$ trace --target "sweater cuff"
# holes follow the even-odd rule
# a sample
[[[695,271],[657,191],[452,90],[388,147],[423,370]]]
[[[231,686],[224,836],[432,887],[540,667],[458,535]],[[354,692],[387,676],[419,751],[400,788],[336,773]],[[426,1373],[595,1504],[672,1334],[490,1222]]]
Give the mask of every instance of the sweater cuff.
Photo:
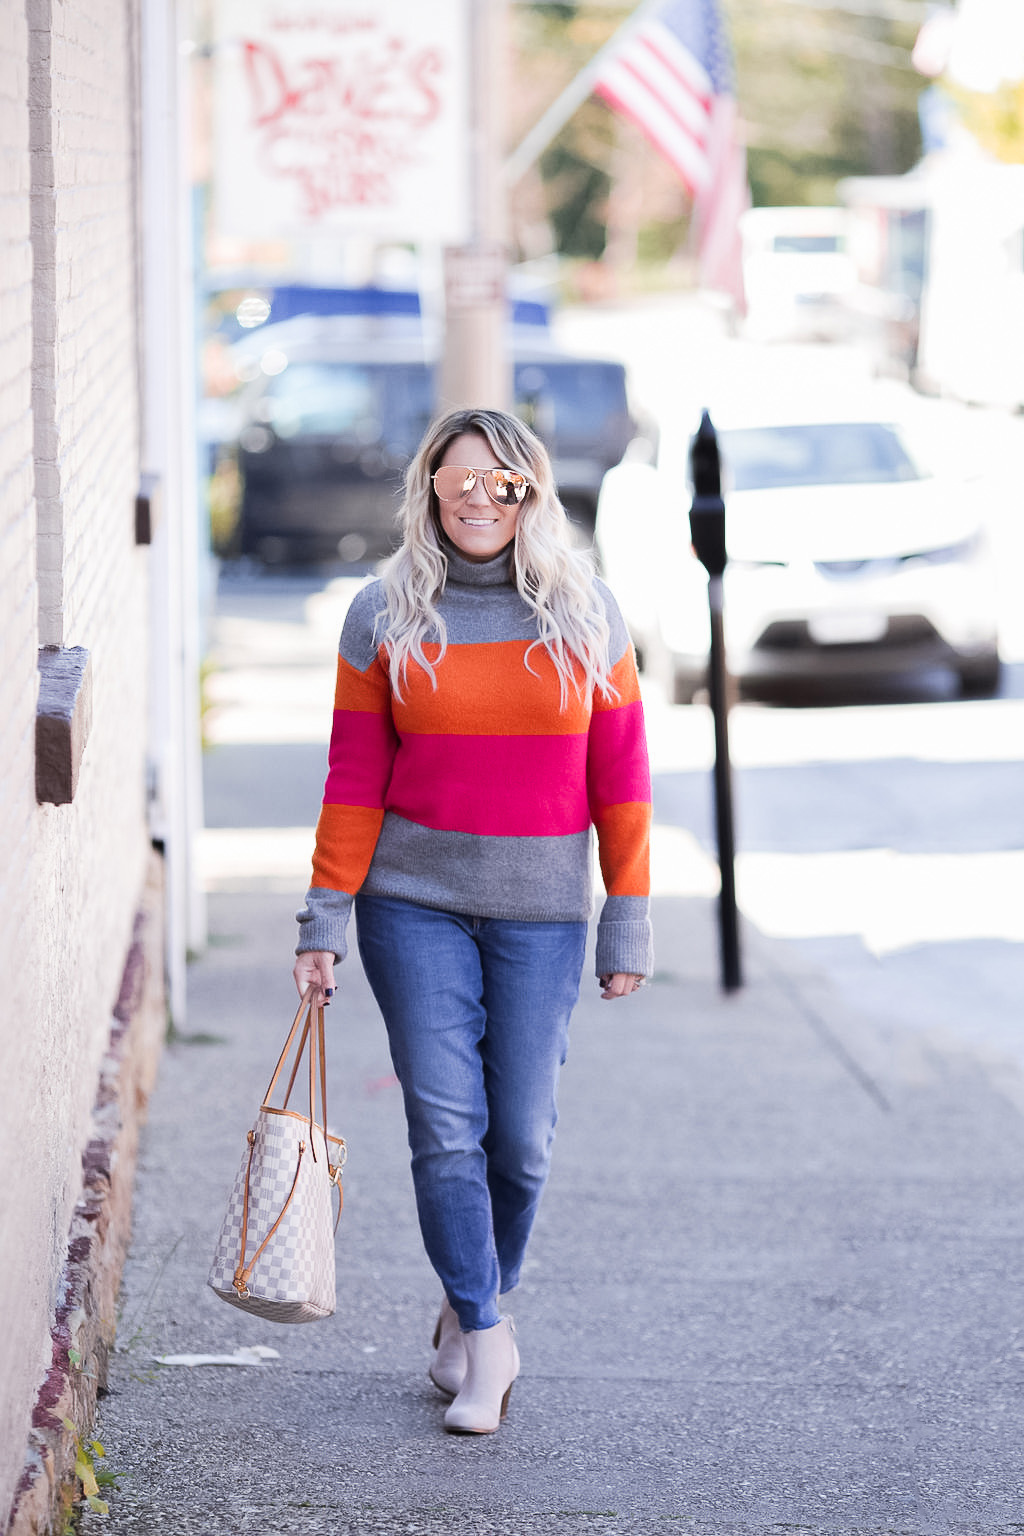
[[[649,917],[617,918],[608,913],[608,902],[598,924],[595,963],[595,971],[598,976],[620,973],[648,976],[653,974],[654,967],[652,931]]]
[[[348,893],[313,887],[307,892],[306,905],[296,913],[299,931],[295,954],[312,951],[333,952],[336,963],[343,961],[347,953],[346,930],[354,898]]]

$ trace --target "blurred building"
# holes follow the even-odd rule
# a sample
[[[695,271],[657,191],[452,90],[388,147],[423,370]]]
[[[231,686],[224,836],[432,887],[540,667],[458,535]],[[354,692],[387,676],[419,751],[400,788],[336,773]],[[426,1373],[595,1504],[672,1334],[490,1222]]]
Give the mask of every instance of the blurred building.
[[[897,372],[925,391],[979,404],[1024,409],[1024,132],[1020,104],[1024,90],[1024,14],[1018,0],[960,0],[955,7],[933,10],[922,25],[911,59],[919,73],[937,82],[919,97],[924,158],[904,176],[851,178],[839,184],[838,195],[849,211],[851,245],[861,285],[853,299],[881,370]]]
[[[1024,408],[1024,166],[1000,163],[967,138],[927,157],[904,177],[852,178],[840,184],[839,195],[852,213],[853,247],[859,258],[862,315],[881,370],[899,372],[924,391],[979,404]]]
[[[0,679],[0,975],[0,1156],[5,1173],[0,1225],[0,1529],[12,1532],[62,1530],[61,1490],[74,1463],[74,1439],[61,1420],[86,1430],[111,1343],[117,1282],[126,1246],[136,1134],[170,1007],[180,1015],[186,946],[203,935],[190,867],[190,828],[198,818],[198,662],[195,635],[196,501],[189,399],[192,391],[188,208],[179,144],[182,44],[175,0],[0,0],[0,508],[0,603],[3,615]]]

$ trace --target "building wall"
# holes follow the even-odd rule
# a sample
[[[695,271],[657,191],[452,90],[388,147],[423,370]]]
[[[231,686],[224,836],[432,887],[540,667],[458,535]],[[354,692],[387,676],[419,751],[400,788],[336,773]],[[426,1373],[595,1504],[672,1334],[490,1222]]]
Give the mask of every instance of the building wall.
[[[140,478],[135,201],[137,126],[132,2],[111,0],[0,0],[0,614],[0,1165],[6,1171],[0,1221],[0,1530],[22,1471],[34,1404],[52,1358],[52,1322],[67,1258],[69,1224],[82,1187],[82,1155],[92,1133],[92,1111],[149,857],[146,800],[149,550],[135,545],[134,500]],[[35,796],[35,730],[39,646],[84,646],[92,657],[92,720],[73,803],[38,805]]]

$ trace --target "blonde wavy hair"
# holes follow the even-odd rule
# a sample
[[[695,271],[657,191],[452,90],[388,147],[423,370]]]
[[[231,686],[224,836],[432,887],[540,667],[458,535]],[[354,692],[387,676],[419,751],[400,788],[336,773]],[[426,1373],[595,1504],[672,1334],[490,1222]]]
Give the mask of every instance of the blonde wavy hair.
[[[536,616],[538,639],[527,649],[526,665],[535,646],[545,647],[560,679],[561,707],[565,709],[570,686],[579,694],[597,689],[606,699],[617,695],[610,678],[609,627],[589,556],[572,545],[569,520],[556,494],[549,456],[540,439],[512,414],[490,409],[464,409],[448,413],[432,424],[406,473],[404,498],[399,513],[403,543],[381,568],[387,606],[378,616],[378,632],[389,654],[391,685],[399,699],[411,661],[422,667],[437,688],[435,669],[448,648],[446,626],[435,606],[444,589],[449,565],[432,478],[450,444],[463,433],[478,433],[486,439],[497,466],[523,471],[532,486],[519,509],[511,559],[513,580],[522,598]],[[429,641],[441,646],[433,665],[423,646]]]

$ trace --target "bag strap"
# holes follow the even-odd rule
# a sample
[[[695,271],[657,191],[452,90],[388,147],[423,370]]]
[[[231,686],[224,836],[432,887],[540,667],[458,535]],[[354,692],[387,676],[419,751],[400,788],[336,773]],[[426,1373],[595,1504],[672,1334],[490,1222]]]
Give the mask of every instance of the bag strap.
[[[315,1139],[313,1135],[315,1106],[317,1056],[320,1043],[318,1036],[312,1028],[313,1018],[313,1010],[311,1005],[309,1015],[309,1105],[310,1144],[315,1162],[316,1158]],[[326,1136],[326,1107],[324,1107],[324,1130]]]
[[[328,1116],[327,1111],[327,1091],[324,1008],[320,1005],[316,1009],[316,1030],[319,1059],[319,1069],[324,1139],[325,1150],[328,1150],[327,1133]],[[312,1107],[312,1092],[311,1094],[311,1109]]]
[[[264,1104],[268,1106],[301,1025],[301,1030],[282,1106],[287,1108],[297,1079],[304,1052],[308,1050],[309,1092],[307,1116],[310,1128],[310,1145],[315,1162],[317,1158],[314,1127],[319,1126],[323,1133],[326,1145],[328,1116],[324,1009],[322,1005],[314,1005],[312,1000],[316,990],[316,983],[311,983],[302,998],[263,1100]],[[321,1121],[317,1119],[316,1092],[319,1079]]]
[[[239,1261],[236,1268],[232,1284],[240,1300],[249,1297],[248,1283],[252,1276],[256,1263],[279,1228],[292,1202],[297,1186],[306,1144],[300,1143],[295,1173],[288,1196],[277,1218],[247,1264],[245,1258],[248,1234],[249,1202],[249,1191],[255,1143],[255,1134],[252,1130],[248,1133],[249,1151],[244,1189]]]
[[[312,996],[316,986],[312,983],[301,999],[290,1030],[264,1096],[264,1104],[270,1100],[301,1023],[305,1014],[303,1033],[296,1056],[296,1063],[292,1073],[285,1099],[287,1103],[306,1041],[312,1009]]]

